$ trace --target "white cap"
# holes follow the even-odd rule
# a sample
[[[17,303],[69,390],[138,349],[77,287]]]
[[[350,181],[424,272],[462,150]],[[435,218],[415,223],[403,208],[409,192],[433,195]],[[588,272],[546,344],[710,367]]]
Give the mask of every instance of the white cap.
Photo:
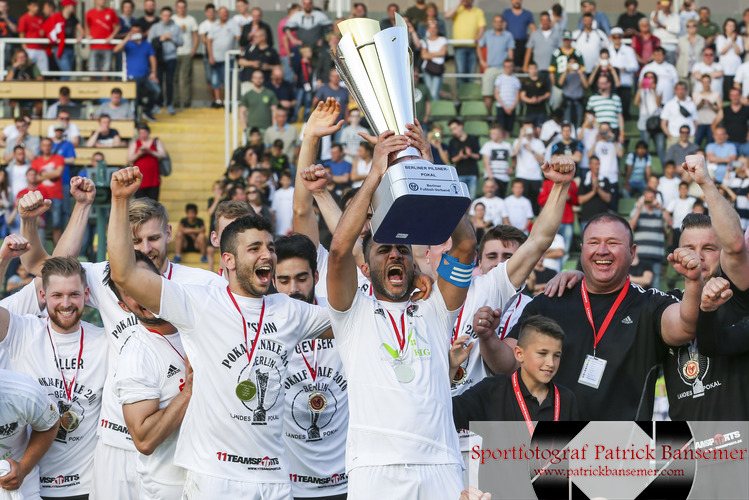
[[[624,32],[622,28],[618,27],[611,28],[610,35],[624,35]]]

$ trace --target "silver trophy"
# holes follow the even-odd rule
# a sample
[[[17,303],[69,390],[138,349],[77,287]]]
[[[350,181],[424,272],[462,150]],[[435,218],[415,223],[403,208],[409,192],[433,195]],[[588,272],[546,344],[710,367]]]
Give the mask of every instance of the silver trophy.
[[[409,47],[407,26],[402,17],[396,14],[396,26],[381,31],[378,21],[363,18],[345,20],[338,24],[342,37],[335,51],[331,53],[337,70],[357,104],[367,118],[376,135],[391,130],[398,134],[406,134],[406,124],[415,122],[413,56]],[[372,199],[373,216],[371,220],[373,239],[379,243],[438,244],[447,240],[471,203],[467,186],[460,181],[454,167],[434,164],[420,158],[417,148],[409,147],[398,155],[398,161],[389,167]]]
[[[260,423],[266,421],[266,410],[263,406],[268,384],[269,376],[269,372],[260,372],[258,371],[256,375],[258,386],[258,407],[253,414],[253,422]]]

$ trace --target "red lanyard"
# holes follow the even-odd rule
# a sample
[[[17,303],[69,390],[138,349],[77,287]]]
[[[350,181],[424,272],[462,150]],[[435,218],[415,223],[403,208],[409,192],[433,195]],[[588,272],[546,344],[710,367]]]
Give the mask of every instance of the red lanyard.
[[[48,335],[52,346],[55,363],[61,375],[63,382],[66,395],[68,402],[72,402],[72,392],[77,375],[81,362],[83,348],[84,332],[83,326],[81,324],[80,344],[77,362],[74,376],[69,386],[66,381],[62,368],[61,369],[56,351],[55,343],[52,338],[48,319],[47,326]]]
[[[184,362],[185,358],[184,357],[175,347],[169,340],[166,336],[156,331],[149,328],[145,328],[149,331],[157,335],[158,335],[166,341],[170,346],[180,357]]]
[[[400,351],[403,352],[406,346],[406,335],[405,318],[408,307],[404,311],[401,316],[401,324],[402,334],[398,329],[397,325],[393,317],[388,310],[387,312],[390,319],[395,332],[396,337],[399,345]]]
[[[460,328],[462,317],[464,311],[465,301],[461,307],[461,309],[459,315],[457,319],[457,322],[451,344],[452,345],[456,340],[459,335]]]
[[[520,389],[518,381],[518,376],[517,371],[511,377],[514,393],[531,436],[533,435],[534,427],[530,415]],[[560,413],[560,397],[558,389],[555,384],[553,384],[555,393],[554,398],[554,421],[559,421]]]
[[[307,361],[306,357],[302,351],[302,356],[305,363],[308,368],[311,375],[312,381],[315,382],[317,371],[318,364],[317,361],[317,353],[316,349],[317,341],[312,339],[312,343],[313,359],[314,367]]]
[[[589,297],[586,288],[585,278],[583,278],[581,292],[583,302],[588,320],[594,333],[594,356],[598,344],[608,327],[612,319],[625,297],[630,285],[630,278],[628,275],[625,285],[619,294],[616,300],[606,316],[600,329],[596,333]]]
[[[171,280],[173,268],[173,264],[170,262],[169,261],[169,266],[168,275],[166,276],[167,280]]]
[[[308,74],[307,70],[307,66],[304,60],[302,60],[302,67],[304,79],[304,82],[307,83],[309,82]]]
[[[255,338],[252,346],[248,351],[247,338],[247,323],[231,291],[229,286],[227,286],[227,291],[234,305],[241,316],[242,320],[244,334],[245,348],[248,353],[249,367],[251,371],[255,349],[258,343],[258,339],[261,332],[265,309],[265,299],[263,296],[260,315]]]
[[[517,309],[519,306],[522,299],[522,294],[518,293],[518,300],[515,306],[515,308],[509,315],[505,323],[504,328],[502,332],[501,339],[503,339],[506,337],[508,333],[507,329],[510,321],[514,313]]]

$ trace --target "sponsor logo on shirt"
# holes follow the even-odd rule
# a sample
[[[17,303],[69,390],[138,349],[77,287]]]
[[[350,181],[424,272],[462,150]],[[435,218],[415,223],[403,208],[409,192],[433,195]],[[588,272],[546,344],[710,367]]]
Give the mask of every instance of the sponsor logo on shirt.
[[[740,431],[737,430],[726,433],[722,433],[716,434],[713,438],[709,438],[705,440],[695,441],[695,449],[700,449],[709,448],[720,449],[743,442]]]
[[[128,435],[130,434],[128,429],[125,425],[121,425],[114,422],[108,420],[102,419],[100,425],[101,427]]]
[[[629,317],[631,316],[627,316],[622,320],[622,324],[624,324],[628,325],[633,324],[633,320]]]
[[[180,372],[181,370],[173,365],[170,364],[167,375],[167,378],[170,378]]]
[[[302,475],[294,474],[290,474],[290,478],[291,482],[300,483],[310,483],[320,485],[336,485],[347,481],[348,478],[345,472],[338,474],[334,474],[329,477],[319,477]]]
[[[262,469],[275,470],[280,469],[279,464],[279,459],[276,457],[248,457],[220,451],[216,453],[219,461],[237,463],[248,465],[257,466],[251,469]]]
[[[682,381],[690,389],[676,395],[678,400],[691,396],[694,399],[704,396],[705,392],[714,388],[720,387],[723,384],[718,380],[705,384],[704,380],[710,368],[710,358],[700,354],[698,350],[689,346],[683,346],[675,350],[677,351],[670,350],[670,354],[676,356],[676,369],[679,376]]]
[[[40,476],[40,483],[43,485],[47,485],[47,487],[66,487],[73,486],[80,483],[80,479],[78,474],[63,476],[64,475],[53,476]]]
[[[15,434],[19,427],[18,421],[3,425],[0,425],[0,438],[5,438],[14,434]]]

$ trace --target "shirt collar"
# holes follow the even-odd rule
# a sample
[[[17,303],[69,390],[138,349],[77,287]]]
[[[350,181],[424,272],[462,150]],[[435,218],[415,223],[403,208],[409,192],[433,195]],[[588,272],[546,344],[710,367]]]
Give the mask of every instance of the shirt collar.
[[[522,396],[527,401],[532,400],[538,405],[538,400],[529,390],[524,383],[520,372],[522,368],[519,368],[517,372],[518,374],[518,381]],[[547,395],[543,402],[539,405],[539,409],[541,409],[552,405],[554,396],[553,397],[554,387],[550,381],[547,385],[548,391]]]

